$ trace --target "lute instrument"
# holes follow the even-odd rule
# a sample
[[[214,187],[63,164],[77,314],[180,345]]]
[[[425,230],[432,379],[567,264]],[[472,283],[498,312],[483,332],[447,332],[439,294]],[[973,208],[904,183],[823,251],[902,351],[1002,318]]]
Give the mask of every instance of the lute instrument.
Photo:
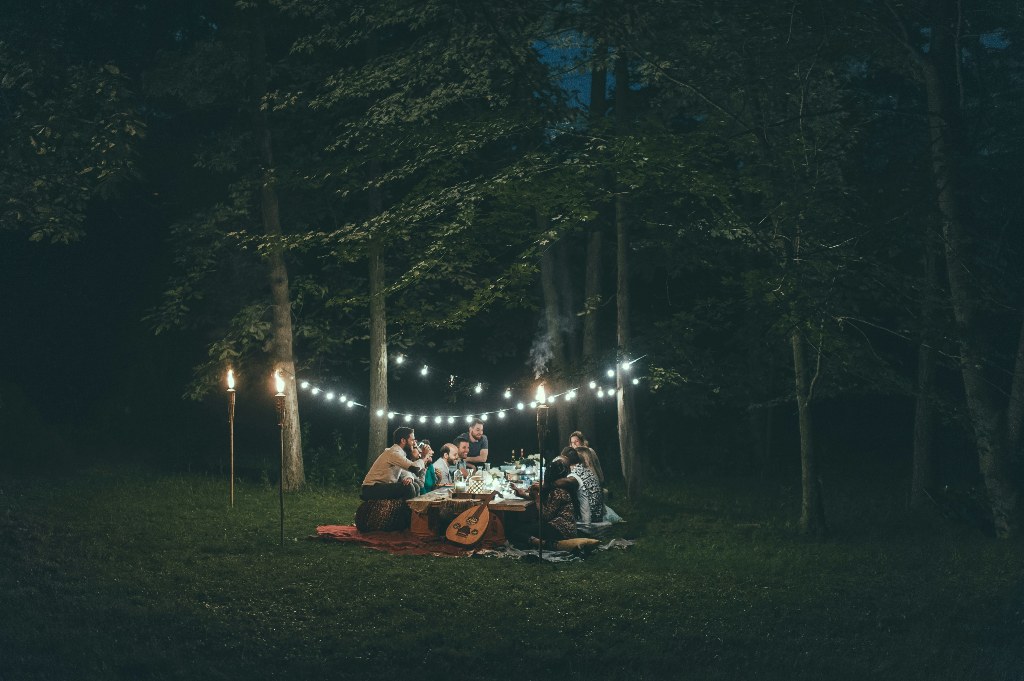
[[[481,540],[487,528],[490,518],[490,513],[488,506],[492,497],[487,499],[482,503],[464,511],[452,521],[445,533],[446,538],[451,542],[465,546],[472,546]]]

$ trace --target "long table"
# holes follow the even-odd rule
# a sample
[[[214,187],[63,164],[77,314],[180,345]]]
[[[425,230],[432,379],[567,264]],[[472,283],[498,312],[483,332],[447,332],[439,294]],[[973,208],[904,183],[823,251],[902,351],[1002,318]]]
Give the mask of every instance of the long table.
[[[438,521],[436,512],[432,514],[432,510],[437,511],[446,502],[452,500],[452,488],[440,488],[407,500],[412,512],[410,531],[418,536],[433,537],[446,534],[447,525],[442,526]],[[492,516],[480,543],[486,545],[502,545],[506,542],[505,527],[505,513],[523,513],[534,503],[526,499],[503,499],[491,501],[488,508]],[[481,502],[470,497],[461,499],[466,502],[466,508],[472,507],[474,501]]]

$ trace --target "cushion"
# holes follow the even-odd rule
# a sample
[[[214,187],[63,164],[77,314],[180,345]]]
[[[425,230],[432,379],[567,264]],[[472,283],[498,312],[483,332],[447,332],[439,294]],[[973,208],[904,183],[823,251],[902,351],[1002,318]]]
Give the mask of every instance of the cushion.
[[[363,501],[357,509],[355,516],[355,524],[360,532],[385,531],[398,531],[408,529],[410,525],[411,511],[404,499],[381,499]]]
[[[575,538],[571,539],[567,539],[556,542],[555,546],[556,550],[571,551],[579,550],[584,551],[591,549],[601,543],[598,539],[588,538]]]

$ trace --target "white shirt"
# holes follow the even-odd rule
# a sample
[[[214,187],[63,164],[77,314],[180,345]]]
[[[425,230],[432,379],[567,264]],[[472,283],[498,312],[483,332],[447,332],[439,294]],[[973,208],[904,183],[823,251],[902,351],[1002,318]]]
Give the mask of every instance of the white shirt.
[[[435,461],[433,464],[437,478],[436,485],[448,485],[452,484],[451,473],[451,467],[443,457]]]
[[[382,452],[369,469],[363,481],[362,485],[371,485],[385,483],[395,483],[399,481],[403,472],[407,471],[414,475],[418,475],[424,470],[424,463],[422,459],[413,461],[409,459],[399,445],[395,444]]]

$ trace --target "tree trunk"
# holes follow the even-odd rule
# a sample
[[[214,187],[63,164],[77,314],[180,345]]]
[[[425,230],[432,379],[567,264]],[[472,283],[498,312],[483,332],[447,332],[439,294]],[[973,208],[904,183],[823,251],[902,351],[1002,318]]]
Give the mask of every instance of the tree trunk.
[[[617,346],[616,385],[619,445],[621,466],[628,496],[636,499],[643,485],[640,454],[635,421],[635,397],[628,373],[621,368],[621,360],[630,357],[631,348],[630,304],[631,300],[629,260],[630,244],[630,219],[626,187],[617,181],[615,203],[616,251],[616,328]],[[617,133],[624,136],[628,131],[628,107],[629,77],[627,55],[620,47],[615,64],[615,100]]]
[[[939,290],[937,278],[936,247],[929,234],[925,255],[925,291],[921,306],[922,316],[922,332],[918,352],[917,383],[913,440],[913,465],[909,504],[911,508],[920,508],[927,499],[926,490],[934,484],[933,444],[934,432],[934,401],[935,355],[931,330],[934,326],[935,300]]]
[[[373,236],[369,246],[369,283],[370,359],[369,428],[367,458],[367,466],[371,465],[388,444],[388,383],[385,280],[383,256],[383,246],[379,236]]]
[[[597,365],[599,318],[601,294],[603,237],[602,226],[606,217],[606,203],[601,203],[596,224],[592,224],[587,236],[584,281],[584,301],[585,311],[583,322],[580,365],[584,378],[593,375]],[[591,75],[591,94],[589,116],[591,130],[599,127],[606,113],[607,105],[605,94],[607,85],[607,72],[604,66],[607,50],[603,43],[598,42],[595,51],[594,65]],[[596,438],[595,427],[595,413],[596,399],[592,391],[585,389],[580,391],[577,407],[577,427],[588,438]]]
[[[549,395],[560,392],[566,387],[567,362],[562,319],[560,308],[556,250],[557,246],[554,241],[546,246],[541,258],[541,279],[544,304],[546,331],[551,353],[551,362],[548,368],[547,390]],[[571,416],[562,404],[556,403],[553,410],[555,418],[555,423],[550,434],[556,442],[567,441],[569,433],[574,429]],[[538,210],[536,216],[538,228],[542,231],[547,227],[547,220]]]
[[[588,307],[595,301],[601,296],[602,256],[603,234],[598,228],[588,234],[584,296],[588,308],[583,319],[582,348],[580,365],[583,371],[582,376],[586,378],[593,374],[597,366],[599,315],[599,307]],[[595,397],[593,391],[585,388],[578,392],[577,426],[587,438],[595,438]]]
[[[293,330],[288,272],[280,245],[273,242],[268,255],[268,270],[272,301],[271,352],[273,367],[286,381],[282,439],[284,450],[283,487],[288,490],[297,490],[304,485],[304,471],[293,345]],[[266,109],[260,106],[268,84],[265,39],[261,26],[253,30],[254,124],[263,169],[259,182],[259,197],[263,227],[267,236],[277,239],[283,236],[274,167],[272,136]]]
[[[374,233],[370,235],[368,249],[369,333],[370,354],[369,381],[369,422],[366,464],[368,468],[391,442],[388,435],[389,423],[387,416],[388,408],[388,363],[386,277],[384,259],[384,239],[382,234]],[[382,191],[374,180],[382,174],[381,162],[375,158],[369,162],[370,185],[367,209],[370,217],[379,216],[383,211],[383,200]],[[372,33],[366,47],[368,60],[376,59],[378,50],[377,37]]]
[[[937,202],[941,218],[950,295],[958,332],[961,374],[981,470],[993,516],[996,535],[1007,539],[1015,533],[1018,502],[1018,489],[1012,478],[1008,415],[998,407],[999,398],[985,374],[987,352],[984,347],[985,332],[977,322],[975,302],[969,283],[968,233],[963,221],[963,210],[958,197],[960,176],[957,170],[957,140],[962,139],[960,113],[954,102],[952,73],[958,57],[947,30],[957,10],[950,1],[939,3],[946,16],[932,30],[933,38],[928,56],[917,55],[926,88],[933,175],[937,190]],[[1019,364],[1016,371],[1024,370]]]
[[[798,330],[794,330],[791,335],[799,426],[801,461],[801,488],[802,492],[799,528],[802,533],[814,536],[823,536],[826,531],[825,517],[817,468],[816,454],[813,436],[813,422],[811,408],[813,396],[813,378],[809,377],[809,372],[806,362],[804,339]]]

